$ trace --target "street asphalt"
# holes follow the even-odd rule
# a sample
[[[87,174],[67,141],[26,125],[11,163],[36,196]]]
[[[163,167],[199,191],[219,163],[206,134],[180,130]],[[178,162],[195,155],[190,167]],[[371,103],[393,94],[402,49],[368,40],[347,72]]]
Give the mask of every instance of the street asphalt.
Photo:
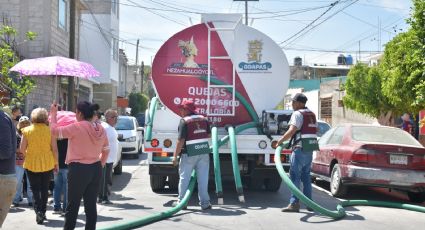
[[[230,181],[224,184],[224,205],[218,206],[214,190],[210,191],[211,201],[214,207],[210,210],[202,211],[197,203],[197,197],[196,193],[190,200],[188,209],[179,212],[173,217],[144,226],[142,229],[224,229],[234,230],[263,229],[296,229],[321,230],[325,229],[348,230],[368,229],[373,230],[416,230],[425,229],[425,213],[420,213],[403,210],[374,207],[353,207],[347,208],[348,215],[344,219],[336,221],[332,219],[313,212],[308,212],[302,204],[300,213],[282,213],[281,208],[287,205],[290,194],[284,183],[278,192],[252,191],[245,191],[245,197],[246,203],[239,203],[237,197],[234,184]],[[145,154],[138,160],[124,159],[123,175],[114,175],[113,193],[111,197],[112,205],[98,205],[98,216],[97,229],[139,219],[151,214],[164,211],[171,208],[171,203],[177,199],[176,192],[166,191],[159,193],[152,192],[149,183],[148,167]],[[3,229],[62,229],[65,218],[53,213],[52,205],[48,205],[47,220],[42,226],[36,224],[34,211],[27,206],[24,200],[21,206],[11,209],[3,225]],[[355,188],[350,191],[349,199],[368,199],[399,202],[409,202],[403,194],[388,191],[381,189]],[[313,193],[313,199],[325,207],[333,210],[340,201],[330,196],[328,191],[329,183],[322,182],[315,186]],[[81,206],[77,223],[77,229],[84,229],[85,217],[83,205]]]

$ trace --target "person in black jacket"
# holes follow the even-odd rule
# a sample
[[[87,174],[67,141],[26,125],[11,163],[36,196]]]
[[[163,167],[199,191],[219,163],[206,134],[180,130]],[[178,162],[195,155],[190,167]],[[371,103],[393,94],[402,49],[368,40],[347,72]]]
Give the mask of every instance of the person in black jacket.
[[[9,211],[14,195],[15,195],[17,182],[15,172],[16,139],[16,130],[11,119],[7,114],[0,110],[0,176],[0,229]]]

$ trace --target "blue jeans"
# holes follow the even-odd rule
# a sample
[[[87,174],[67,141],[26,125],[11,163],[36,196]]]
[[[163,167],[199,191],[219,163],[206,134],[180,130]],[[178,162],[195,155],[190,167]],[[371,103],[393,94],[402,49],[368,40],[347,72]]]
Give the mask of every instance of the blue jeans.
[[[312,197],[312,188],[310,175],[312,159],[312,152],[303,152],[301,148],[297,148],[292,151],[290,162],[290,176],[291,180],[298,189],[300,188],[300,182],[304,183],[303,184],[303,194],[307,197],[311,199]],[[290,204],[298,203],[299,199],[293,194],[291,194]]]
[[[13,201],[13,203],[19,203],[22,197],[23,189],[23,178],[25,173],[25,169],[21,166],[17,165],[15,167],[17,181],[16,192]],[[26,177],[27,187],[27,199],[28,203],[33,203],[33,195],[30,184],[28,176]]]
[[[67,184],[68,170],[69,169],[65,168],[63,169],[59,169],[58,173],[54,175],[54,188],[53,192],[54,200],[54,208],[56,209],[60,209],[61,207],[61,196],[63,191],[63,205],[62,210],[65,210],[67,205]]]
[[[198,189],[198,197],[202,208],[207,208],[210,204],[210,198],[208,192],[209,167],[209,154],[204,154],[192,156],[189,157],[187,154],[181,154],[179,169],[180,178],[178,188],[179,194],[178,198],[180,202],[183,198],[188,188],[192,172],[195,169],[197,175]]]

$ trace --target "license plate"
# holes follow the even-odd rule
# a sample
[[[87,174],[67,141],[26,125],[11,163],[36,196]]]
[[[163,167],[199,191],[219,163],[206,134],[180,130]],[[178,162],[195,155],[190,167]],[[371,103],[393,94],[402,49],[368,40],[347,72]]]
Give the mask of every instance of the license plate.
[[[408,163],[408,157],[404,155],[390,155],[390,164],[405,165],[409,164]]]

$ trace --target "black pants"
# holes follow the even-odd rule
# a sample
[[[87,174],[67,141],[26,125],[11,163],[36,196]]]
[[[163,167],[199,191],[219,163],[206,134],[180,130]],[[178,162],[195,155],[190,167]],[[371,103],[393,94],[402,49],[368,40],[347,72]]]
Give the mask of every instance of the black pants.
[[[96,229],[97,215],[96,199],[99,190],[102,167],[100,161],[92,164],[72,163],[68,164],[68,191],[67,189],[68,196],[64,228],[66,230],[71,230],[75,228],[77,218],[81,200],[83,197],[84,203],[84,207],[86,215],[86,221],[85,230],[92,230]]]
[[[26,170],[30,183],[31,189],[33,193],[34,207],[35,212],[47,213],[46,212],[46,208],[48,197],[48,193],[49,185],[52,173],[52,170],[44,172],[33,172],[29,170]]]
[[[110,188],[112,185],[112,171],[113,163],[106,163],[105,167],[103,167],[99,193],[99,199],[104,200],[108,200],[108,196],[110,195]]]

